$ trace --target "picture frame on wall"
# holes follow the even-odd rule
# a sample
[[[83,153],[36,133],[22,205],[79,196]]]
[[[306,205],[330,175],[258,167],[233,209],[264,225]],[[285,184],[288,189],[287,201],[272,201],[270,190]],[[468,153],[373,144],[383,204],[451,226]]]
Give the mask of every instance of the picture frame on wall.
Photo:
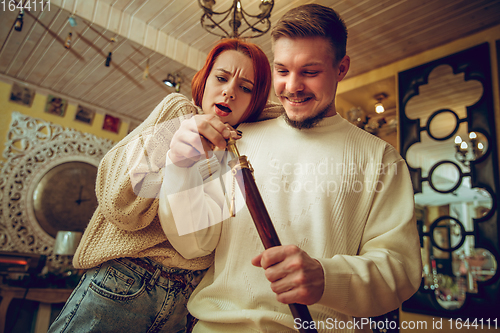
[[[35,90],[25,86],[20,85],[16,83],[13,83],[11,90],[10,97],[10,101],[13,102],[29,107],[33,106],[32,105],[35,94]]]
[[[59,116],[64,117],[68,103],[67,100],[63,99],[64,98],[54,96],[49,94],[47,97],[47,100],[45,108],[45,112],[51,114]]]
[[[89,108],[85,107],[81,105],[78,105],[77,110],[75,116],[75,120],[78,121],[91,125],[93,121],[95,115],[95,111]]]
[[[106,114],[104,120],[102,129],[105,130],[115,133],[119,133],[120,118],[111,116],[112,115]]]

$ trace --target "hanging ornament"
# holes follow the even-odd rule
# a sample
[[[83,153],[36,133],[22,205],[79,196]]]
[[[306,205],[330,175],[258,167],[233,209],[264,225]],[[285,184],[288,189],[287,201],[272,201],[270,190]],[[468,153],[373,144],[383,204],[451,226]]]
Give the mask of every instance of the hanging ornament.
[[[14,29],[17,31],[22,31],[23,24],[23,20],[24,12],[23,8],[21,8],[19,13],[14,24]]]
[[[109,52],[107,57],[106,59],[105,66],[108,67],[109,67],[112,59],[112,52]]]
[[[70,49],[71,47],[72,36],[72,32],[69,32],[68,37],[66,39],[64,46],[66,49]]]
[[[71,29],[65,41],[64,46],[66,49],[70,49],[71,48],[72,36],[72,29]],[[75,19],[73,15],[71,15],[68,19],[68,21],[70,25],[72,28],[76,26],[77,24]]]
[[[69,17],[68,20],[71,27],[75,27],[77,24],[77,23],[73,15]]]
[[[108,67],[109,67],[112,59],[113,44],[116,40],[115,38],[111,38],[110,40],[111,44],[111,46],[110,50],[106,59],[105,66]]]
[[[143,80],[147,80],[149,77],[149,58],[147,61],[146,67],[143,74]]]

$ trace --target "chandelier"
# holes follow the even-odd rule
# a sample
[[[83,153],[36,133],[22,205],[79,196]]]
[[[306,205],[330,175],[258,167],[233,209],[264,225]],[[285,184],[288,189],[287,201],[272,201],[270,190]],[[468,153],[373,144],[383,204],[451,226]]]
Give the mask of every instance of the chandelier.
[[[255,15],[251,15],[242,8],[241,0],[234,0],[232,6],[225,11],[217,12],[212,9],[216,2],[215,0],[198,0],[200,6],[204,12],[201,18],[201,26],[210,33],[220,37],[239,38],[253,38],[261,36],[269,31],[271,25],[269,18],[274,5],[274,0],[260,0],[259,8],[261,12]],[[223,23],[228,20],[227,24]],[[239,31],[240,27],[243,30]]]
[[[465,166],[467,167],[470,165],[470,161],[475,160],[482,156],[485,150],[485,146],[478,137],[478,134],[475,132],[469,132],[469,144],[459,136],[455,136],[455,150],[456,148],[455,157],[456,159]],[[469,146],[472,149],[469,152]]]

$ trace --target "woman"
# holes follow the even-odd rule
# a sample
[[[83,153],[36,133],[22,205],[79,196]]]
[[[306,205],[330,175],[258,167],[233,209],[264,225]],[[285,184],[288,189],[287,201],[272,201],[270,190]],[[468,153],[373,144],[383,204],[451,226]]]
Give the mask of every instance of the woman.
[[[211,50],[203,67],[195,76],[192,82],[192,93],[195,106],[181,94],[171,94],[164,99],[144,122],[108,152],[100,164],[96,184],[96,192],[99,204],[84,234],[73,261],[75,268],[88,269],[58,317],[52,325],[48,332],[120,332],[132,330],[136,332],[184,332],[187,312],[185,305],[192,291],[205,271],[212,263],[212,254],[192,259],[183,258],[171,245],[158,217],[158,195],[163,179],[163,170],[170,141],[181,121],[189,118],[193,114],[202,114],[235,126],[240,122],[258,119],[266,103],[271,83],[271,75],[267,57],[256,45],[233,39],[221,41]],[[233,73],[225,67],[217,65],[220,57],[229,59],[233,56],[238,57],[238,73]],[[271,117],[282,110],[277,107],[270,107],[268,112]],[[237,137],[232,127],[228,127],[227,136]],[[230,95],[231,99],[224,99],[223,94]],[[194,157],[192,163],[199,161],[199,157]],[[248,76],[242,79],[241,72]],[[203,138],[200,144],[207,144]]]

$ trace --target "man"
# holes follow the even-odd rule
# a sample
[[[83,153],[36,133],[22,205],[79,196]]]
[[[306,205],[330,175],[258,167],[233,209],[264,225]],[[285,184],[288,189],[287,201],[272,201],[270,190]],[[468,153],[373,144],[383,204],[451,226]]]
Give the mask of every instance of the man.
[[[397,308],[418,289],[421,278],[420,248],[414,217],[413,192],[405,162],[390,145],[350,124],[335,112],[335,97],[337,85],[347,74],[350,60],[346,53],[347,31],[343,21],[332,9],[319,5],[311,4],[292,9],[282,17],[272,31],[274,46],[274,89],[287,114],[281,117],[257,123],[239,125],[244,137],[237,142],[240,152],[247,156],[253,167],[255,179],[283,246],[271,248],[264,251],[248,211],[244,209],[223,223],[213,265],[189,301],[188,310],[199,320],[193,332],[294,332],[298,329],[314,327],[321,331],[348,331],[369,330],[368,321],[354,318],[377,316]],[[217,146],[224,146],[224,125],[215,117],[199,116],[196,120],[200,134]],[[293,318],[288,307],[290,303],[308,304],[314,322],[306,323]]]

